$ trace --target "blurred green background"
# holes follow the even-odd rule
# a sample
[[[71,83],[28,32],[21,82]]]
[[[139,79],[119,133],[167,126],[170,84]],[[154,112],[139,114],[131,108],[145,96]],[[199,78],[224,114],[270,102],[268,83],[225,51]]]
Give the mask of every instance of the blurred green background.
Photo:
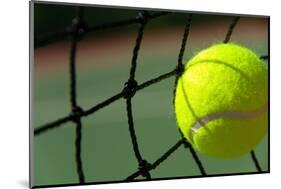
[[[77,52],[77,87],[78,103],[83,109],[87,109],[120,92],[129,75],[130,62],[138,28],[136,24],[129,26],[88,34],[79,42]],[[82,119],[83,128],[82,133],[82,159],[86,182],[106,182],[123,180],[129,175],[137,170],[138,165],[135,158],[128,129],[125,99],[120,99],[107,107],[89,116]],[[34,49],[33,107],[33,116],[32,124],[34,128],[67,115],[70,113],[69,78],[69,67],[70,43],[68,38]],[[180,139],[175,119],[172,100],[173,96],[174,76],[138,92],[133,99],[133,111],[136,133],[141,153],[144,158],[152,163]],[[177,13],[158,18],[149,22],[145,30],[137,64],[136,78],[139,84],[167,72],[171,71],[176,65],[187,15],[183,13]],[[78,182],[75,161],[75,125],[70,122],[62,126],[35,137],[33,142],[34,152],[34,185],[72,184]],[[196,51],[223,40],[233,17],[229,16],[202,14],[195,14],[193,19],[184,57],[185,63]],[[71,6],[34,3],[34,37],[49,33],[63,30],[69,25],[76,12],[76,7]],[[249,47],[261,55],[268,55],[268,24],[266,18],[242,17],[234,31],[231,41]],[[152,178],[162,178],[201,175],[188,149],[181,147],[175,152],[168,159],[151,172]],[[219,160],[200,154],[199,155],[207,174],[219,174],[252,172],[256,170],[249,154],[234,160]],[[85,20],[91,26],[102,24],[135,17],[139,10],[129,10],[114,8],[107,8],[85,7]],[[256,148],[256,154],[263,171],[268,171],[268,139],[267,135]]]

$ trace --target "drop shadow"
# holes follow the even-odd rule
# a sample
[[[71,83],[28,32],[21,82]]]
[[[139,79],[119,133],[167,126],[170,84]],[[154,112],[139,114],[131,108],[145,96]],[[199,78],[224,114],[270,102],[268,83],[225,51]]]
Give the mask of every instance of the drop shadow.
[[[29,188],[29,182],[26,180],[22,180],[18,181],[19,185],[23,186],[21,187]]]

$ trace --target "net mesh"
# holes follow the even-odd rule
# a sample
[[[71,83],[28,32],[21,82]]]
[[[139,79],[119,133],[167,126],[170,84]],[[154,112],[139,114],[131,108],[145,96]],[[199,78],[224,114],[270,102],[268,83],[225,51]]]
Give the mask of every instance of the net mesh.
[[[56,128],[63,126],[66,122],[73,122],[76,127],[75,149],[76,169],[80,184],[85,183],[85,178],[81,153],[82,129],[83,128],[81,120],[85,117],[93,114],[103,108],[120,99],[125,98],[126,104],[128,127],[130,135],[131,141],[135,156],[139,166],[134,172],[124,179],[125,181],[132,180],[139,176],[141,176],[148,180],[151,179],[150,171],[157,168],[162,163],[181,146],[189,150],[202,176],[206,176],[207,174],[199,157],[191,145],[183,136],[172,146],[162,155],[152,163],[145,159],[140,152],[134,125],[134,120],[132,110],[132,99],[137,92],[153,84],[172,77],[175,77],[175,87],[179,77],[183,72],[184,68],[183,61],[183,56],[187,45],[192,19],[192,14],[187,14],[186,22],[182,37],[182,40],[178,56],[178,60],[174,69],[155,78],[139,84],[135,79],[135,75],[137,67],[138,53],[141,46],[145,28],[148,22],[154,19],[172,14],[172,12],[167,12],[151,13],[148,11],[140,11],[137,17],[108,24],[89,27],[85,22],[83,13],[84,13],[83,7],[77,7],[77,12],[76,16],[73,20],[71,26],[67,27],[64,31],[48,34],[35,38],[34,45],[35,47],[39,47],[54,41],[68,35],[71,35],[71,47],[69,59],[70,99],[71,109],[70,114],[35,128],[34,133],[36,137]],[[132,56],[128,79],[124,84],[123,89],[118,93],[112,96],[88,109],[84,110],[77,102],[76,71],[76,56],[77,44],[84,33],[92,32],[130,25],[134,24],[138,24],[138,32]],[[229,25],[228,30],[222,43],[228,43],[230,40],[236,25],[241,17],[235,15]],[[254,151],[252,150],[250,153],[251,158],[256,168],[257,172],[263,172]],[[268,59],[267,55],[259,57],[262,59]]]

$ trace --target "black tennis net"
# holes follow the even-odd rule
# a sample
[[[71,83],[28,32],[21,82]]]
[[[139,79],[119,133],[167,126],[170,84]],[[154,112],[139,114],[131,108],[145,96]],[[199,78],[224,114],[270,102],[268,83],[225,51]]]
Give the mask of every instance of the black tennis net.
[[[69,65],[70,95],[71,109],[70,114],[35,128],[34,135],[38,137],[52,129],[55,129],[62,126],[68,122],[73,122],[76,127],[75,149],[76,169],[80,184],[85,183],[85,177],[81,155],[81,150],[82,132],[83,126],[81,120],[85,117],[89,116],[113,103],[118,100],[124,98],[126,102],[126,106],[129,132],[135,156],[139,166],[135,171],[123,180],[132,180],[141,175],[148,180],[152,179],[151,176],[150,171],[157,168],[162,163],[173,153],[182,146],[189,150],[202,176],[206,176],[207,174],[199,157],[189,142],[181,134],[182,138],[175,142],[175,145],[171,146],[168,150],[152,163],[145,159],[140,152],[136,132],[135,133],[134,120],[132,110],[132,99],[137,92],[161,81],[170,78],[175,78],[175,87],[178,79],[183,72],[184,68],[183,59],[184,54],[187,44],[192,21],[193,14],[187,14],[185,26],[182,37],[181,46],[179,47],[178,60],[173,70],[171,70],[157,77],[139,84],[135,78],[136,68],[137,70],[138,54],[147,23],[154,19],[165,16],[169,16],[173,12],[166,12],[152,13],[148,11],[140,11],[138,15],[134,18],[129,19],[107,24],[89,27],[85,21],[84,16],[84,11],[83,7],[77,7],[77,12],[76,16],[73,20],[72,25],[59,32],[46,34],[35,38],[34,44],[35,48],[40,47],[66,36],[71,36],[71,48],[69,58]],[[82,36],[86,33],[94,32],[103,30],[107,30],[118,27],[128,26],[129,25],[138,25],[138,31],[132,56],[128,79],[124,83],[123,89],[118,93],[111,96],[105,100],[95,105],[88,109],[83,109],[77,102],[76,63],[76,58],[77,44]],[[232,20],[229,24],[228,30],[222,43],[228,43],[240,18],[239,16],[233,16]],[[250,153],[251,158],[256,168],[257,172],[263,172],[254,151],[252,150]],[[262,59],[268,59],[267,55],[259,57]]]

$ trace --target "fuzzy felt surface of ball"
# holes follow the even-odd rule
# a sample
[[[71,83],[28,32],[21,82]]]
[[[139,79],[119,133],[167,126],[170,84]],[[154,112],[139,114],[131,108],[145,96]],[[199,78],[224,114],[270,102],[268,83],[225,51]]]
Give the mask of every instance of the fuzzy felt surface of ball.
[[[265,63],[251,50],[236,44],[216,44],[197,53],[185,66],[183,74],[179,77],[176,87],[174,104],[177,123],[182,133],[195,149],[207,155],[219,158],[233,158],[241,156],[252,150],[260,142],[267,132],[268,126],[268,69]]]

